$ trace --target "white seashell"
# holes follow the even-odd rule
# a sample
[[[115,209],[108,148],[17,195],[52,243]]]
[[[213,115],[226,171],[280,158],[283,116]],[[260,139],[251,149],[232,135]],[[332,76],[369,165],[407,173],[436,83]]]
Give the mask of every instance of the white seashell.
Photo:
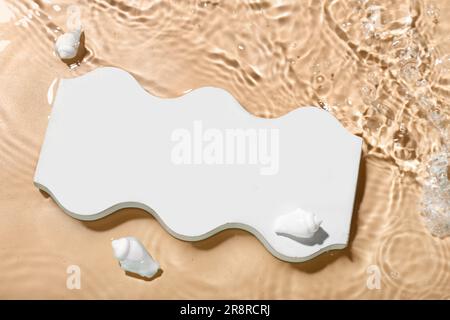
[[[77,54],[80,43],[80,41],[82,30],[81,26],[77,28],[77,29],[63,34],[58,37],[55,43],[55,51],[61,59],[69,59],[74,58]]]
[[[134,237],[126,237],[111,241],[114,255],[119,262],[122,269],[134,273],[138,274],[141,276],[151,278],[156,274],[160,267],[158,263],[151,256],[139,240]]]
[[[291,235],[295,237],[302,238],[311,238],[317,231],[320,227],[322,220],[319,219],[316,214],[302,210],[299,208],[291,212],[281,216],[276,219],[274,228],[276,233],[280,235]]]

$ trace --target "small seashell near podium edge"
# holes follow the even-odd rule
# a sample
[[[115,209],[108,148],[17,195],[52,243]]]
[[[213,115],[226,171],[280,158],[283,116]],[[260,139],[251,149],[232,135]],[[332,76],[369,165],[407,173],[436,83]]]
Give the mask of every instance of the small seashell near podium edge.
[[[63,34],[58,37],[55,43],[55,51],[58,56],[62,59],[70,59],[74,58],[77,54],[79,48],[82,29],[83,28],[79,27],[72,31],[67,32]]]
[[[275,222],[275,232],[279,235],[290,235],[299,238],[312,238],[319,228],[322,222],[316,214],[298,208],[298,209],[284,215],[278,217]]]

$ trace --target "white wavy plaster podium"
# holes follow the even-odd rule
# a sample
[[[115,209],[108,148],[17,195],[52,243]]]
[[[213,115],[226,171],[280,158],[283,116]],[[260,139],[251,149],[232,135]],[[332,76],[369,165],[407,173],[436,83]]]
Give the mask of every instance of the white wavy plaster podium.
[[[347,132],[335,118],[325,111],[314,107],[299,108],[279,118],[271,119],[258,118],[250,114],[225,90],[209,87],[197,89],[180,97],[171,99],[158,98],[147,93],[129,73],[117,68],[107,67],[97,69],[77,78],[60,80],[34,179],[35,185],[49,194],[67,214],[81,220],[96,220],[124,207],[141,208],[151,213],[168,232],[179,239],[195,241],[207,238],[226,228],[240,228],[254,234],[274,256],[286,261],[297,262],[308,260],[327,250],[345,248],[348,240],[361,152],[361,139]],[[227,132],[237,132],[240,128],[257,133],[259,153],[253,153],[254,158],[243,163],[214,158],[220,151],[215,144],[212,164],[206,164],[207,143],[199,138],[220,139],[226,144]],[[298,208],[314,212],[323,220],[321,227],[311,239],[301,239],[277,234],[274,230],[275,219]],[[181,164],[173,159],[174,152],[181,142],[182,133],[190,135],[193,161],[186,160]],[[245,152],[251,149],[251,145],[242,144]],[[260,155],[264,141],[266,157]]]

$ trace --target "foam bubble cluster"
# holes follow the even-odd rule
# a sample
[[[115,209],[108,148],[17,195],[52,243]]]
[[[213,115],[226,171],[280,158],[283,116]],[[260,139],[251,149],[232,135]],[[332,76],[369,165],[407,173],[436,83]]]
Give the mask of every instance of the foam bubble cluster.
[[[448,177],[449,155],[448,150],[446,147],[445,150],[439,153],[433,155],[428,166],[429,175],[424,185],[423,192],[423,213],[427,227],[434,236],[445,237],[450,235],[450,186]]]

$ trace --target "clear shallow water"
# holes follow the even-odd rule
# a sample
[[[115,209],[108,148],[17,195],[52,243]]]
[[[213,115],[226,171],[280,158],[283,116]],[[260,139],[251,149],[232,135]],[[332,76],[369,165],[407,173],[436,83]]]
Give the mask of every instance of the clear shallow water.
[[[68,67],[53,55],[53,42],[74,16],[70,1],[4,1],[0,2],[0,170],[2,189],[0,195],[0,297],[127,298],[450,298],[450,239],[431,236],[426,221],[435,234],[445,235],[449,198],[446,156],[431,162],[431,158],[443,153],[448,139],[450,60],[450,4],[445,1],[173,1],[89,1],[77,3],[85,30],[86,56]],[[316,105],[334,114],[348,130],[364,138],[363,160],[349,248],[328,253],[303,264],[289,264],[273,258],[253,236],[242,231],[229,230],[199,243],[187,243],[172,238],[146,212],[128,209],[98,222],[83,223],[66,216],[50,198],[44,198],[31,183],[58,77],[78,76],[103,65],[119,66],[134,74],[147,91],[159,96],[174,97],[198,87],[210,85],[225,88],[233,94],[249,112],[262,117],[278,117],[302,105]],[[164,269],[163,275],[150,283],[125,276],[112,258],[109,238],[129,235],[139,237]],[[82,290],[66,289],[66,269],[69,264],[79,265],[82,271]],[[371,290],[367,288],[368,268],[373,265],[380,271],[381,289]]]

